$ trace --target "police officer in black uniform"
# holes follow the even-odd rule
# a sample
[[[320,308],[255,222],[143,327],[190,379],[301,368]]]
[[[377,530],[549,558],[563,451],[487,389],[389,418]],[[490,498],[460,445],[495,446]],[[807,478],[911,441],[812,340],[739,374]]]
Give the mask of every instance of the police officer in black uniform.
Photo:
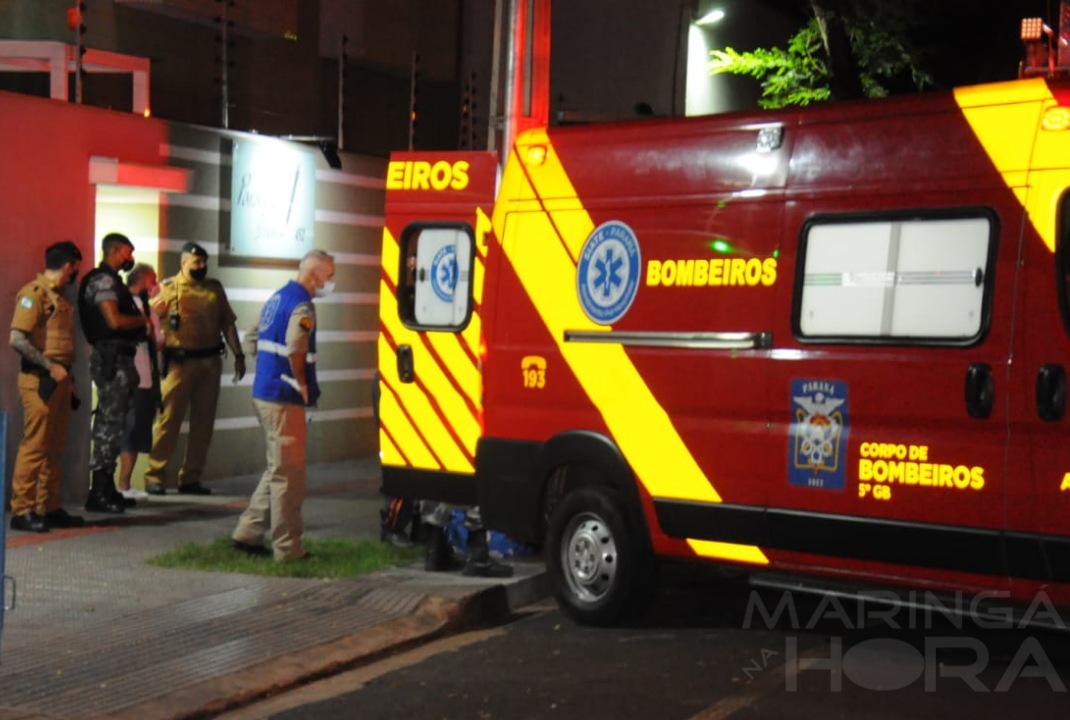
[[[98,403],[92,424],[91,487],[85,506],[87,511],[121,513],[134,501],[125,500],[117,491],[114,483],[115,471],[128,408],[139,380],[134,361],[138,342],[144,340],[151,331],[150,320],[139,311],[130,292],[118,274],[118,270],[129,271],[134,265],[134,247],[128,237],[118,233],[110,233],[102,239],[103,262],[83,279],[79,293],[79,312],[84,333],[91,346],[90,373],[98,394]]]

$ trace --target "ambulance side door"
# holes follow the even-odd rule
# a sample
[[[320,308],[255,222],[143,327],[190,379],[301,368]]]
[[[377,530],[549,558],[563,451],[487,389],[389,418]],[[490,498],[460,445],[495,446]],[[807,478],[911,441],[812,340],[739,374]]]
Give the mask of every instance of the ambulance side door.
[[[1015,284],[1016,237],[1021,215],[1015,208],[994,209],[997,198],[977,195],[964,205],[958,196],[931,196],[934,208],[896,209],[914,198],[869,197],[872,209],[860,211],[858,197],[838,207],[831,201],[793,207],[788,224],[800,229],[798,250],[792,258],[795,274],[791,332],[777,332],[771,374],[774,425],[783,442],[784,477],[767,516],[773,544],[784,550],[828,557],[838,570],[924,578],[958,587],[1006,583],[1001,558],[1007,418],[1010,312],[993,308],[996,300],[1009,303]]]
[[[1029,601],[1041,588],[1062,605],[1070,601],[1070,587],[1051,587],[1050,583],[1070,583],[1070,418],[1067,411],[1067,375],[1070,370],[1070,188],[1065,187],[1070,175],[1062,171],[1062,190],[1049,191],[1051,184],[1032,174],[1030,192],[1057,200],[1056,212],[1049,223],[1040,212],[1026,225],[1023,242],[1022,281],[1023,305],[1017,334],[1015,372],[1018,378],[1010,457],[1007,556],[1016,596]],[[1051,204],[1037,197],[1030,210]]]
[[[817,109],[803,118],[794,147],[785,218],[788,247],[781,258],[793,281],[779,286],[781,308],[771,353],[771,416],[781,441],[783,470],[765,515],[774,563],[816,565],[835,572],[952,589],[1009,587],[1003,555],[1006,505],[1013,325],[1023,208],[1019,199],[1024,173],[1004,175],[960,109],[933,98],[916,98],[892,106],[864,105]],[[1018,170],[1027,159],[1016,144],[998,159]],[[991,113],[978,116],[996,128],[1004,117],[1002,105]]]

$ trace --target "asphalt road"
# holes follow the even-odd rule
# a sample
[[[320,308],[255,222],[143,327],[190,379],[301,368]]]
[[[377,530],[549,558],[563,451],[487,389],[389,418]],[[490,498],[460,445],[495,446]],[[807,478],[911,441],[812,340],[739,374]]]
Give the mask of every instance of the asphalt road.
[[[349,718],[482,720],[640,718],[719,720],[723,718],[950,718],[1064,718],[1070,707],[1070,634],[990,626],[935,615],[894,613],[852,603],[765,591],[756,593],[742,582],[701,580],[663,590],[648,617],[626,628],[602,629],[578,627],[547,602],[499,628],[454,639],[391,666],[333,679],[328,688],[290,693],[288,709],[250,708],[251,716],[291,720]],[[765,621],[784,603],[776,622]]]

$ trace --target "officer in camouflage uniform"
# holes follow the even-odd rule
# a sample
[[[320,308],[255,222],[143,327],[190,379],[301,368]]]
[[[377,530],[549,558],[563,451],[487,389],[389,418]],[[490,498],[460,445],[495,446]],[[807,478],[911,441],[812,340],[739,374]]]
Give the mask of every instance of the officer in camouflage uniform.
[[[71,409],[78,403],[69,370],[74,359],[74,308],[61,293],[77,276],[82,256],[74,242],[64,241],[49,246],[45,252],[45,271],[17,292],[9,344],[21,355],[21,371],[18,377],[18,388],[24,412],[24,427],[12,479],[11,515],[10,526],[15,531],[48,532],[50,528],[78,527],[84,524],[83,518],[67,514],[60,504],[61,461]]]
[[[223,366],[224,340],[235,355],[235,383],[245,376],[246,366],[235,324],[236,318],[220,282],[207,278],[207,253],[198,243],[187,242],[182,249],[180,273],[161,282],[159,293],[151,302],[151,307],[160,318],[164,335],[163,364],[161,371],[162,410],[156,417],[148,468],[145,475],[146,493],[164,495],[168,464],[176,446],[183,420],[189,410],[189,433],[184,461],[178,475],[178,493],[206,495],[212,492],[200,482],[213,432]]]
[[[139,311],[130,292],[118,274],[118,270],[129,271],[134,265],[134,246],[127,237],[118,233],[109,233],[102,240],[103,262],[83,279],[79,294],[79,309],[84,332],[93,349],[90,359],[90,372],[98,394],[98,403],[92,424],[91,487],[85,506],[88,511],[122,513],[131,502],[124,499],[115,488],[114,479],[128,408],[140,379],[134,362],[137,344],[145,339],[152,330],[151,321]]]

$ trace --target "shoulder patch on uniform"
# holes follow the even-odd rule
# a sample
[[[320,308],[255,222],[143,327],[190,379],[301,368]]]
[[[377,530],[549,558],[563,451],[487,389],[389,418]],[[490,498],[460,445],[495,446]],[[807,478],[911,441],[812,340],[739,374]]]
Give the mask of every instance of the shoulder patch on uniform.
[[[313,325],[313,321],[311,317],[305,316],[300,319],[299,324],[302,329],[307,332],[311,332]]]
[[[213,302],[213,303],[217,301],[217,294],[214,292],[209,292],[208,294],[208,298],[209,302]]]
[[[19,306],[24,309],[30,309],[34,306],[34,301],[32,297],[28,296],[22,296],[19,300]]]

